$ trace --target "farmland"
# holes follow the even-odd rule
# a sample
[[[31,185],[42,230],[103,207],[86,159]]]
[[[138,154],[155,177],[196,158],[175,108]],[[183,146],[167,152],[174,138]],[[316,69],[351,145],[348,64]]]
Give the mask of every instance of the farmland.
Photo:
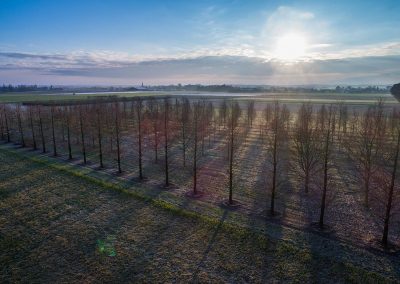
[[[353,263],[356,252],[345,246],[341,247],[342,260],[330,258],[332,247],[324,241],[325,253],[315,239],[271,225],[267,226],[269,231],[292,237],[296,235],[301,246],[297,242],[281,240],[231,225],[234,212],[221,209],[217,218],[204,218],[163,203],[140,198],[135,194],[136,185],[123,190],[110,183],[95,183],[75,170],[61,167],[62,163],[51,163],[27,157],[25,153],[12,153],[1,148],[0,153],[0,163],[11,163],[13,167],[1,167],[0,174],[2,179],[0,207],[1,237],[0,242],[1,282],[83,282],[102,281],[123,282],[127,281],[150,282],[176,281],[181,282],[228,282],[233,281],[261,283],[268,280],[341,282],[346,281],[358,281],[381,282],[398,277],[395,268],[388,271],[386,265],[395,267],[396,263],[388,256],[379,256],[369,253],[357,255],[358,263]]]
[[[1,107],[1,138],[0,157],[3,165],[1,173],[2,244],[16,247],[15,254],[5,253],[1,257],[6,277],[29,277],[14,280],[54,279],[63,276],[66,281],[93,280],[102,275],[111,281],[131,279],[148,282],[164,279],[183,281],[218,281],[261,282],[265,279],[281,279],[304,281],[373,281],[398,280],[400,276],[398,257],[400,241],[399,191],[398,170],[394,164],[399,123],[398,103],[392,97],[372,94],[348,97],[328,95],[268,95],[227,97],[219,95],[214,96],[157,94],[150,96],[139,95],[100,97],[79,95],[79,101],[70,100],[70,95],[58,100],[27,95],[13,100],[7,97]],[[39,254],[44,268],[55,258],[61,258],[51,274],[35,276],[29,261],[33,254]],[[38,232],[30,244],[27,237],[30,231]],[[78,256],[83,259],[81,266],[70,261]],[[61,270],[62,261],[70,268],[65,274]]]
[[[120,96],[126,97],[126,98],[144,95],[147,96],[152,95],[156,95],[159,93],[148,93],[132,92],[122,93],[124,94],[116,93],[109,93],[105,94],[97,93],[62,93],[28,93],[4,93],[0,95],[0,103],[13,103],[34,102],[65,101],[73,101],[86,100],[95,97]]]

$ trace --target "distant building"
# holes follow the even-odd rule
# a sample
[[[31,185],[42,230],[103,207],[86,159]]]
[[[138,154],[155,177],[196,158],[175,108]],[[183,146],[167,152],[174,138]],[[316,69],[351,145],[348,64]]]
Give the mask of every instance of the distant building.
[[[147,90],[149,89],[145,86],[144,85],[142,81],[141,86],[135,87],[137,90]]]

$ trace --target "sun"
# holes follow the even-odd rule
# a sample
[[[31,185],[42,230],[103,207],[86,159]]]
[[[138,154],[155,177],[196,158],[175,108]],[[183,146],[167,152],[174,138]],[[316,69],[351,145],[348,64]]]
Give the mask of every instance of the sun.
[[[303,35],[299,34],[292,33],[290,34],[286,34],[278,38],[274,54],[276,58],[280,60],[289,62],[296,61],[300,59],[306,55],[307,47],[307,43],[306,39]]]

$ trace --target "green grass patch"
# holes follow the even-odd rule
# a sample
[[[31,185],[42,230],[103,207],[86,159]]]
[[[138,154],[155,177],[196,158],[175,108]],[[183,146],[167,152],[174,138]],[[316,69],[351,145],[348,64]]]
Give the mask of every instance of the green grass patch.
[[[107,97],[111,96],[124,97],[128,98],[140,96],[156,96],[161,95],[161,93],[145,92],[139,92],[137,93],[115,93],[103,94],[99,93],[87,94],[78,94],[74,95],[71,93],[62,93],[58,94],[54,93],[45,94],[41,93],[4,93],[0,94],[0,103],[11,103],[34,102],[39,102],[62,101],[76,101],[83,100],[92,99],[96,97]]]

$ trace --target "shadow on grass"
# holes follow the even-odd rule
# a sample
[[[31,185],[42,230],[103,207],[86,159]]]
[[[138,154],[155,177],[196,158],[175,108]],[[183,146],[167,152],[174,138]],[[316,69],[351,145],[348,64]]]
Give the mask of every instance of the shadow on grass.
[[[198,283],[198,276],[200,271],[205,268],[205,263],[209,254],[213,248],[213,246],[216,241],[216,239],[222,228],[223,224],[225,221],[228,215],[228,210],[225,210],[222,215],[217,226],[216,226],[205,251],[204,252],[200,261],[197,265],[193,274],[191,282],[194,283]]]

